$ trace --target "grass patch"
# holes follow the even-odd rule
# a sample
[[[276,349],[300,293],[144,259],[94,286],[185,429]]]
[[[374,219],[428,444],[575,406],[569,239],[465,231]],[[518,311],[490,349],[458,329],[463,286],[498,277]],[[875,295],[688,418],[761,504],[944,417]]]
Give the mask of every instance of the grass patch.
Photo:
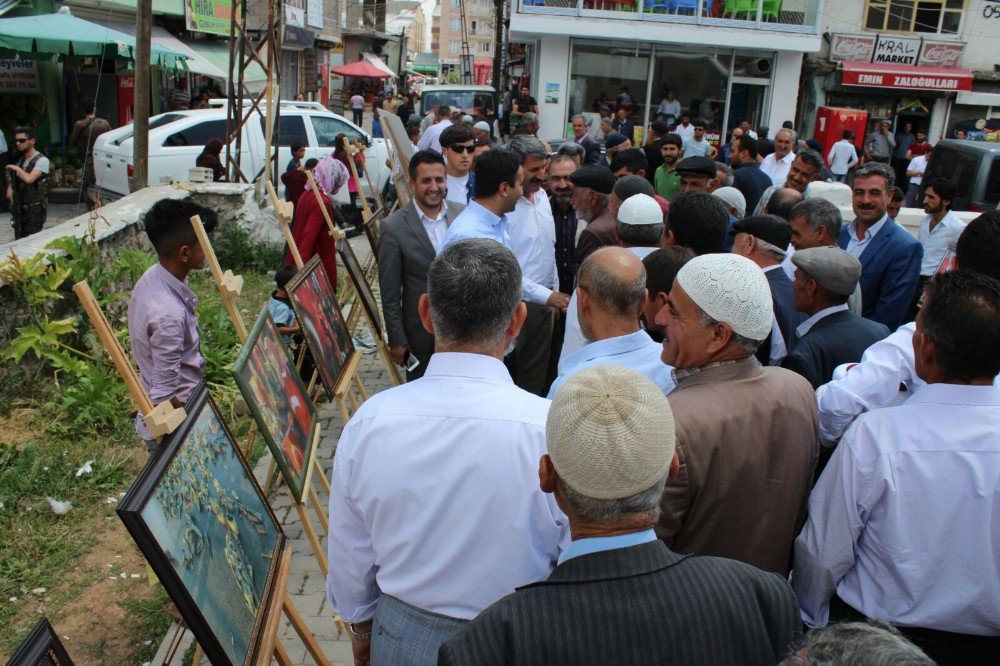
[[[123,601],[122,605],[128,616],[133,619],[133,633],[137,636],[147,636],[151,641],[150,645],[140,645],[138,651],[134,656],[134,663],[144,663],[152,660],[160,644],[160,640],[165,634],[172,621],[171,617],[163,611],[168,602],[169,598],[162,586],[157,586],[152,589],[152,594],[147,599],[132,597]]]

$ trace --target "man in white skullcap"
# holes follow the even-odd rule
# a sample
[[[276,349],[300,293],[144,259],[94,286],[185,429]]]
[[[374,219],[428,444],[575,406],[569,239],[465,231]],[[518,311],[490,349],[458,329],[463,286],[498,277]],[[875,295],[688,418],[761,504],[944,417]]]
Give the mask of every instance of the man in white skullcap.
[[[678,479],[665,490],[657,534],[677,552],[730,557],[779,574],[788,573],[790,547],[805,517],[805,508],[819,451],[817,406],[811,385],[799,375],[778,367],[762,368],[753,354],[772,328],[772,298],[765,275],[753,261],[734,254],[709,254],[694,258],[680,269],[665,305],[655,322],[665,327],[662,361],[674,366],[677,385],[668,397],[676,420],[677,450],[681,465]]]
[[[654,531],[663,487],[671,482],[678,470],[671,408],[659,387],[631,369],[607,365],[588,368],[569,378],[553,399],[546,425],[548,454],[542,456],[539,473],[541,489],[553,494],[569,519],[573,540],[547,580],[523,587],[495,603],[440,648],[439,664],[627,664],[680,663],[691,665],[726,663],[775,663],[802,632],[794,598],[786,579],[733,560],[711,557],[681,557],[658,540]]]
[[[666,393],[673,389],[672,368],[660,362],[661,347],[640,327],[639,319],[648,298],[646,287],[646,272],[642,261],[626,249],[617,247],[607,247],[590,254],[580,267],[575,295],[581,331],[589,343],[562,359],[560,373],[552,385],[548,394],[550,400],[566,380],[583,369],[601,365],[614,365],[632,368],[653,381]],[[638,195],[625,202],[627,204],[645,195]],[[658,209],[658,205],[649,197],[650,202]]]

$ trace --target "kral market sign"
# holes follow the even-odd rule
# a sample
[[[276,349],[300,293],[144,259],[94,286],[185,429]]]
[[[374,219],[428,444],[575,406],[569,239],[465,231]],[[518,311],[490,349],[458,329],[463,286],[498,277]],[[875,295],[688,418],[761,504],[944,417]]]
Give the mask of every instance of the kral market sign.
[[[965,47],[965,42],[944,41],[916,38],[881,35],[834,34],[831,41],[830,52],[830,60],[836,62],[868,62],[872,63],[955,68],[959,66]]]

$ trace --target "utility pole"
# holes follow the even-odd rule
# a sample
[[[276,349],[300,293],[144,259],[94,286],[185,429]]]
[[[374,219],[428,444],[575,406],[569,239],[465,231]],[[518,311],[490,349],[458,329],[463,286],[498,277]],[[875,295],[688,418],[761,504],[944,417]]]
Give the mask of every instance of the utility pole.
[[[504,92],[507,54],[507,29],[509,25],[509,5],[507,0],[494,0],[495,16],[495,37],[492,79],[492,84],[495,90],[494,109],[499,109],[499,104]],[[509,113],[509,109],[504,109],[505,118]]]
[[[133,162],[134,168],[132,190],[136,191],[148,186],[148,140],[151,88],[151,40],[152,0],[137,0],[136,16],[134,76],[133,151]]]

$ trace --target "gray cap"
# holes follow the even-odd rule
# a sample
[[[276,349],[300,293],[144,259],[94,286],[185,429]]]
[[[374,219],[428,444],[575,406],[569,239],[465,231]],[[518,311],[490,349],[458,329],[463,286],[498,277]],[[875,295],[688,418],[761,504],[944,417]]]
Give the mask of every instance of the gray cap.
[[[817,282],[822,287],[840,296],[849,296],[854,293],[862,271],[860,261],[845,251],[836,247],[828,246],[804,249],[793,254],[791,260],[796,267],[800,268]]]

